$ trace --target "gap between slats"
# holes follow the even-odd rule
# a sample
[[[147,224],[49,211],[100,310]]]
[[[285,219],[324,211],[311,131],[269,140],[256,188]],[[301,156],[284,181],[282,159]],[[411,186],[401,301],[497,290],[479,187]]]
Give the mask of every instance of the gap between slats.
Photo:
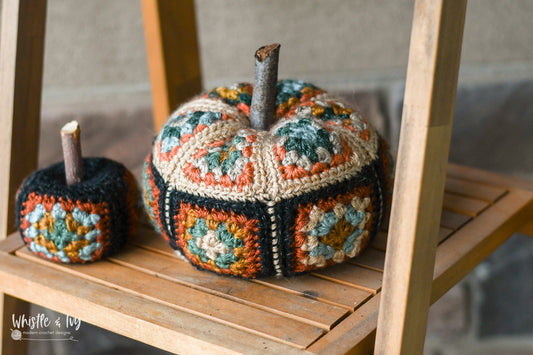
[[[251,282],[263,285],[267,287],[281,290],[285,292],[298,295],[315,300],[347,308],[348,310],[353,311],[366,302],[371,297],[372,293],[367,291],[316,277],[311,274],[298,276],[294,278],[276,278],[251,280]]]
[[[350,308],[325,303],[304,297],[300,294],[288,293],[244,280],[225,277],[199,270],[178,259],[144,250],[130,246],[126,246],[124,251],[110,258],[112,262],[173,282],[220,297],[261,309],[323,328],[327,330],[336,322],[345,315]]]
[[[328,280],[364,290],[375,294],[380,291],[382,282],[382,273],[377,271],[361,267],[348,263],[332,266],[319,271],[313,272],[312,275]]]
[[[432,302],[435,301],[458,281],[470,270],[487,256],[512,233],[513,227],[520,224],[519,219],[524,220],[525,209],[528,205],[531,212],[532,208],[531,196],[523,197],[512,191],[495,201],[493,208],[488,209],[464,228],[454,232],[454,236],[448,239],[438,247],[436,256],[435,271],[433,277]],[[338,326],[315,341],[307,350],[314,353],[327,353],[334,348],[334,344],[358,344],[361,340],[368,341],[369,349],[372,349],[373,341],[373,333],[376,327],[380,293],[353,313]],[[359,353],[362,348],[352,349],[346,347],[345,353],[349,350]]]
[[[26,248],[17,252],[17,256],[55,268],[60,270],[125,292],[130,293],[167,306],[183,311],[263,337],[294,346],[302,349],[326,331],[324,329],[303,323],[295,320],[257,309],[198,291],[163,279],[154,279],[148,275],[119,265],[104,261],[87,265],[68,266],[49,262],[31,253]],[[127,278],[122,277],[127,274]]]
[[[448,238],[454,233],[506,195],[508,192],[506,189],[485,184],[468,181],[456,177],[454,178],[447,178],[445,191],[443,201],[443,207],[438,239],[439,244]],[[371,247],[385,252],[386,246],[388,223],[385,223],[384,227],[377,235],[371,245]],[[367,265],[361,265],[367,267]]]
[[[313,274],[299,276],[295,278],[296,282],[289,282],[277,278],[254,280],[248,282],[259,283],[263,285],[280,289],[306,297],[335,305],[348,306],[352,311],[363,303],[371,294],[376,292],[376,288],[370,288],[330,277],[325,277],[311,273]],[[147,234],[139,235],[133,238],[132,243],[142,248],[160,253],[176,258],[172,250],[163,239],[153,232],[148,231]],[[346,302],[339,298],[338,292],[345,295],[352,295],[352,301]],[[152,237],[147,237],[152,233]]]
[[[445,187],[445,191],[449,192],[466,197],[474,198],[488,202],[494,202],[503,195],[506,191],[506,189],[489,185],[479,182],[474,182],[454,177],[448,176],[446,180]]]
[[[386,232],[380,230],[372,242],[369,249],[375,249],[386,253],[387,238],[388,236]],[[441,243],[453,234],[456,230],[450,228],[444,227],[440,227],[439,230],[438,241],[439,245]],[[360,255],[364,257],[366,250]],[[466,224],[470,219],[469,217],[465,222]],[[357,263],[357,258],[352,260]],[[363,264],[366,268],[368,266]]]
[[[445,193],[443,197],[443,209],[458,213],[467,215],[471,217],[475,217],[493,203],[477,199],[450,193]]]

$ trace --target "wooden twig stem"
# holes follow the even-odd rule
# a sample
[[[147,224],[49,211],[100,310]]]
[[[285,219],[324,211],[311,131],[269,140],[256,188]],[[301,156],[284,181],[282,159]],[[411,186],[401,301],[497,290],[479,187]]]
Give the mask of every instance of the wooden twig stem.
[[[255,54],[255,79],[250,111],[250,115],[251,127],[258,130],[266,130],[271,126],[275,119],[276,99],[276,89],[280,44],[275,43],[270,45],[264,46],[258,49]]]
[[[60,131],[61,137],[64,160],[66,181],[67,185],[73,185],[82,181],[83,175],[83,165],[81,153],[80,132],[79,123],[76,121],[71,121],[63,126]]]

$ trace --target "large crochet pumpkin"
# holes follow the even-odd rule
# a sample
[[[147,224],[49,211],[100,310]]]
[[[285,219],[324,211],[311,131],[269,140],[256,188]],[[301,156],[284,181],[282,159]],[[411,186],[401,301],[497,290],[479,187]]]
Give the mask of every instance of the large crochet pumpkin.
[[[252,91],[251,84],[237,84],[230,87],[219,87],[182,105],[170,117],[154,141],[152,153],[147,157],[144,172],[145,204],[156,227],[174,249],[180,252],[197,267],[228,275],[250,278],[278,275],[291,276],[335,264],[359,255],[380,228],[389,199],[390,183],[390,161],[385,143],[361,114],[313,85],[300,81],[284,80],[277,83],[276,122],[267,132],[250,129],[249,117]]]

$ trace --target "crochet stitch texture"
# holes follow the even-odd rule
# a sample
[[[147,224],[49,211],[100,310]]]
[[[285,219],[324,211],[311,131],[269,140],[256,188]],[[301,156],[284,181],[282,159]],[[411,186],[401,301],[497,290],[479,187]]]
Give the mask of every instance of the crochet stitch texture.
[[[283,80],[277,83],[276,122],[267,132],[249,128],[249,119],[252,85],[244,83],[214,89],[180,106],[169,118],[155,139],[152,151],[146,159],[143,178],[145,206],[156,228],[176,251],[181,253],[197,267],[228,275],[249,278],[277,275],[291,276],[335,264],[359,255],[379,229],[389,202],[391,182],[391,160],[385,142],[359,112],[315,86],[301,81]]]
[[[16,220],[17,226],[26,245],[34,253],[48,260],[65,263],[83,263],[95,261],[114,253],[122,247],[135,229],[138,216],[137,200],[139,196],[135,179],[131,173],[121,164],[105,158],[84,158],[83,162],[84,166],[84,177],[81,183],[70,186],[65,183],[64,162],[58,163],[33,173],[24,181],[17,195],[16,207],[17,211]]]

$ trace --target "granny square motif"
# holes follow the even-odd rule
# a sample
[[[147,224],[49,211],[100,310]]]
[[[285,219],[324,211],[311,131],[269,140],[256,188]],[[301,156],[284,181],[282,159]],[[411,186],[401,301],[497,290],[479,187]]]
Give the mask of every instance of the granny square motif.
[[[157,230],[161,232],[172,248],[183,254],[195,266],[222,274],[248,278],[296,275],[339,263],[358,256],[380,228],[390,200],[392,168],[386,143],[358,111],[313,85],[301,81],[284,80],[277,83],[276,122],[268,131],[250,129],[249,116],[253,86],[245,83],[216,88],[180,106],[169,118],[155,139],[152,150],[146,160],[144,170],[144,199],[146,208]]]

